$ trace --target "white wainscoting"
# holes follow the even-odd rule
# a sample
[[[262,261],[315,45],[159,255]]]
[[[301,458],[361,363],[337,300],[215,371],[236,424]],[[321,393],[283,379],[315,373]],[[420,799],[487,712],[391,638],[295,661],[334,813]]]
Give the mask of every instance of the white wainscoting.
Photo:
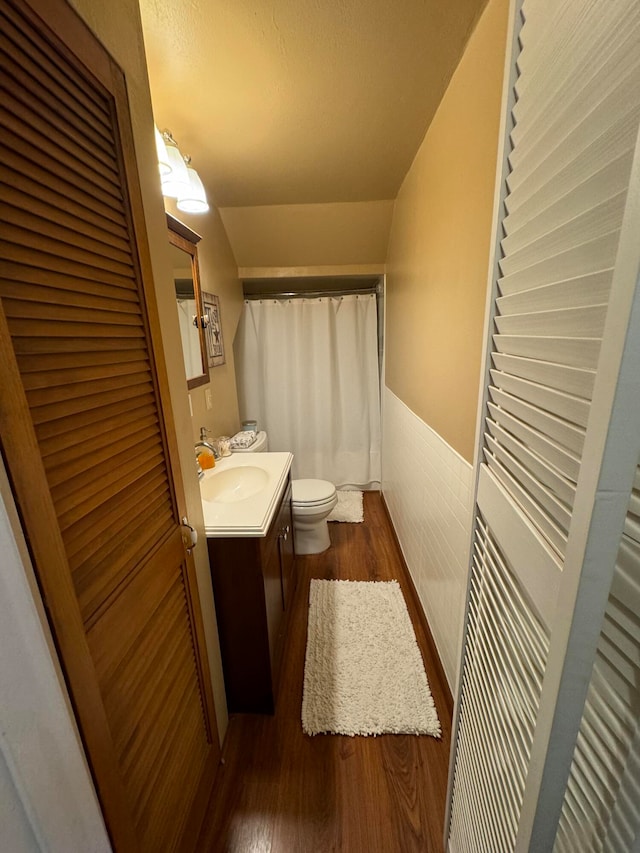
[[[457,680],[459,647],[466,589],[471,518],[472,482],[472,466],[455,451],[434,431],[385,386],[383,393],[382,490],[408,567],[419,596],[453,694]]]

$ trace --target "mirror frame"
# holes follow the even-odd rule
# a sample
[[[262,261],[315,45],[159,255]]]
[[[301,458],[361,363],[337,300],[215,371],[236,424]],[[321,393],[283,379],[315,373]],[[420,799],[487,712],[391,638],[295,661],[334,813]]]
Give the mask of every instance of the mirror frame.
[[[171,214],[166,211],[169,241],[171,245],[182,250],[191,256],[192,270],[194,286],[194,297],[197,307],[198,315],[201,319],[198,328],[203,373],[186,381],[189,390],[210,382],[206,336],[203,322],[204,310],[198,263],[197,244],[201,239],[199,235]]]

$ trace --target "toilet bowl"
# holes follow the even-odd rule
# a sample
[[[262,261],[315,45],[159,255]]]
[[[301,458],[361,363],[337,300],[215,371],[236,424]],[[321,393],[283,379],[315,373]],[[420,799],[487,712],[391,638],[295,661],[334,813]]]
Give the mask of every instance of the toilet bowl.
[[[328,516],[337,503],[337,496],[335,486],[328,481],[313,479],[300,479],[292,481],[292,510],[295,535],[295,545],[296,553],[301,555],[321,553],[330,547],[330,540],[327,521]]]
[[[331,543],[328,530],[327,517],[337,503],[336,487],[328,481],[315,479],[299,479],[292,481],[292,510],[295,540],[295,552],[300,555],[320,553],[329,548]],[[259,431],[255,443],[246,448],[234,449],[233,453],[244,452],[268,452],[268,434],[264,431]]]

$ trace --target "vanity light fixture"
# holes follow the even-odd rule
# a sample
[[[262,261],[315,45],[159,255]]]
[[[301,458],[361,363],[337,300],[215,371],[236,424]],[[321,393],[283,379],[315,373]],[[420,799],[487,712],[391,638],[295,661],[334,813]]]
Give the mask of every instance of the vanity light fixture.
[[[182,155],[170,131],[165,130],[161,133],[156,129],[156,143],[162,190],[163,195],[177,200],[177,207],[180,211],[193,214],[206,213],[209,209],[203,184],[197,173],[190,164],[192,158]]]
[[[189,188],[182,195],[178,197],[177,208],[183,212],[195,214],[208,212],[209,208],[204,187],[200,178],[196,171],[190,165],[191,158],[186,155],[184,159],[187,167],[187,171],[189,178]]]

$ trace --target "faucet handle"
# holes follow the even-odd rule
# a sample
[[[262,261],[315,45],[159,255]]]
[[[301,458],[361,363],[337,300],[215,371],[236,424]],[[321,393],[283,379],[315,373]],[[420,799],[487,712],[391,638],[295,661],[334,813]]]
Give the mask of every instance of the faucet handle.
[[[201,441],[205,441],[207,437],[207,433],[209,432],[208,428],[202,426],[200,430],[200,439]]]

